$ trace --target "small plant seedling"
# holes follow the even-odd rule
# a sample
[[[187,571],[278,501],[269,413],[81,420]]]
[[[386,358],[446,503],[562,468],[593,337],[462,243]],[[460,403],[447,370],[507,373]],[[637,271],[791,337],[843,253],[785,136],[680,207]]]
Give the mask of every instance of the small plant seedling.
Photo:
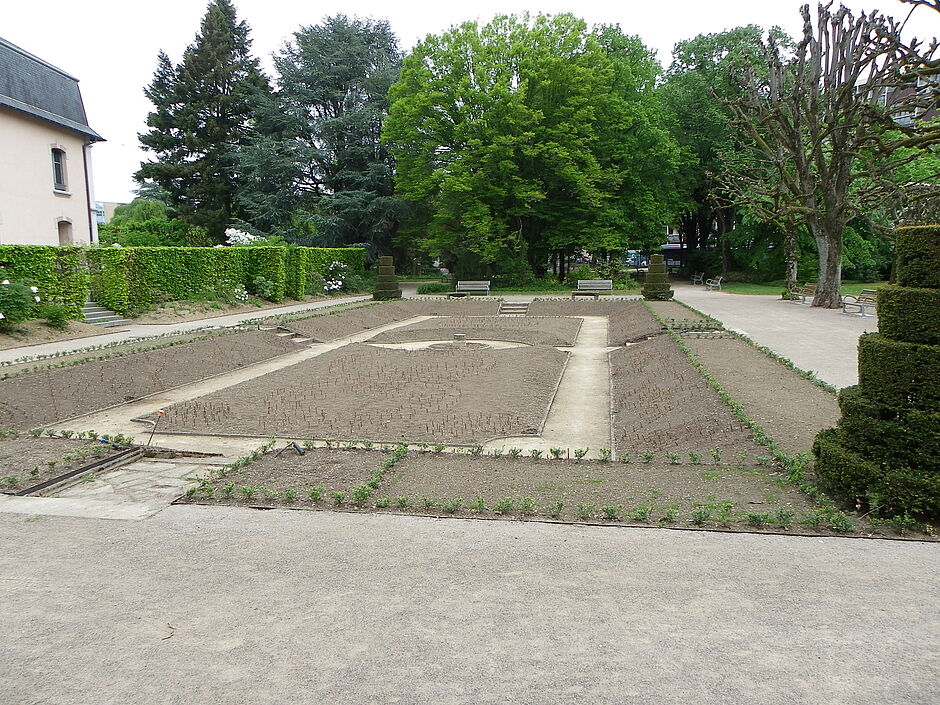
[[[30,470],[30,475],[33,477],[39,476],[40,470],[38,466],[36,466]]]
[[[519,457],[522,453],[522,449],[520,448],[513,447],[508,450],[508,454],[512,457],[515,458]]]
[[[818,527],[822,524],[823,517],[818,510],[806,513],[805,513],[800,521],[801,524],[814,527]]]
[[[535,509],[535,502],[533,498],[529,497],[525,497],[520,499],[518,504],[519,512],[523,515],[529,515],[534,513]]]
[[[542,454],[543,451],[539,449],[532,449],[528,452],[532,458],[540,458]]]
[[[336,444],[336,440],[329,438],[325,438],[324,441],[325,445],[328,449],[332,449]]]
[[[53,429],[46,429],[45,432],[48,437],[55,437],[56,433],[57,432]]]
[[[310,500],[314,502],[318,502],[322,499],[324,492],[323,488],[316,486],[314,486],[308,489],[307,495]]]
[[[515,501],[511,498],[505,498],[497,501],[493,507],[493,511],[498,514],[502,515],[510,513],[515,510]]]
[[[305,440],[302,445],[303,448],[307,450],[314,449],[315,445],[314,441],[310,440]]]
[[[71,430],[64,430],[60,432],[60,435],[65,438],[71,438],[74,434],[75,432]]]
[[[493,448],[490,452],[492,456],[493,457],[497,457],[497,458],[502,456],[504,452],[504,447],[499,447],[501,448]]]
[[[745,514],[745,519],[749,525],[758,528],[762,528],[771,522],[771,517],[769,514],[749,512]]]
[[[603,462],[610,462],[612,457],[612,450],[609,448],[599,448],[599,459]]]
[[[774,523],[782,528],[786,528],[792,525],[794,517],[794,513],[791,509],[781,508],[774,514]]]
[[[745,465],[749,455],[747,450],[743,450],[736,453],[740,464]]]
[[[188,487],[185,493],[186,497],[190,497],[194,496],[197,490],[197,486],[193,485],[193,486]]]
[[[261,492],[265,499],[272,500],[277,499],[279,493],[275,490],[266,486],[261,486]]]
[[[452,500],[447,502],[444,502],[440,505],[443,511],[449,514],[453,514],[457,512],[461,509],[463,505],[463,501],[461,497],[457,497]]]
[[[28,432],[30,436],[35,437],[33,438],[40,437],[43,433],[43,429],[30,429]]]
[[[346,493],[341,491],[334,491],[330,493],[330,496],[336,506],[342,505],[346,498]]]
[[[660,520],[661,522],[668,523],[673,523],[678,519],[679,508],[678,504],[671,504],[663,507],[663,515]]]
[[[646,522],[649,521],[653,508],[651,505],[641,505],[636,507],[631,514],[631,518],[636,521]]]
[[[427,509],[433,508],[435,505],[434,500],[427,496],[423,496],[420,498],[424,507]]]
[[[903,535],[907,532],[916,529],[917,525],[917,521],[905,513],[901,515],[896,515],[889,520],[895,532],[899,535]]]
[[[628,464],[632,462],[633,458],[632,454],[624,453],[619,456],[619,460],[621,463]]]
[[[73,456],[71,454],[67,454],[62,457],[63,462],[65,463],[69,463],[73,460]]]
[[[758,465],[763,466],[768,465],[772,460],[772,458],[767,456],[757,456],[756,461]]]
[[[375,502],[376,508],[385,508],[389,507],[391,503],[391,499],[387,497],[377,498]]]
[[[404,496],[398,496],[395,500],[396,505],[401,509],[405,509],[409,507],[411,503],[408,497]]]
[[[475,444],[469,448],[469,454],[475,456],[479,456],[483,455],[484,449],[483,444]]]
[[[289,488],[284,491],[284,500],[287,502],[294,502],[297,497],[297,491],[293,488]]]
[[[641,456],[645,463],[649,463],[655,458],[655,453],[650,451],[646,451]]]
[[[55,468],[57,464],[56,460],[51,459],[46,461],[47,466],[51,469]]]
[[[475,511],[480,512],[485,511],[486,507],[484,499],[482,496],[477,496],[475,501],[469,506]]]
[[[830,520],[830,525],[832,530],[841,533],[851,532],[854,528],[854,523],[852,519],[840,511],[833,514]]]
[[[576,513],[579,518],[583,520],[587,520],[593,518],[596,513],[596,506],[593,504],[579,504],[576,509]]]
[[[360,505],[368,499],[372,492],[372,489],[367,485],[363,484],[354,488],[351,494],[352,503],[356,505]]]
[[[574,450],[575,458],[579,460],[583,459],[587,454],[589,452],[589,448],[578,448]]]
[[[445,450],[445,445],[443,444],[437,444],[433,446],[433,452],[436,453],[441,453]]]
[[[241,486],[240,490],[243,496],[247,499],[251,499],[255,495],[256,491],[253,487],[247,486]]]
[[[720,463],[722,456],[722,450],[716,447],[710,450],[709,453],[713,460],[716,465]]]
[[[372,449],[374,445],[372,441],[368,440],[362,440],[361,443],[362,447],[367,450],[371,450]]]
[[[550,448],[549,452],[553,458],[557,459],[561,459],[564,454],[565,454],[565,450],[561,448]]]
[[[720,526],[727,527],[731,524],[733,513],[733,504],[730,502],[722,502],[716,509],[716,520]]]
[[[680,457],[678,453],[667,453],[666,456],[670,464],[680,464]]]
[[[692,511],[691,520],[694,525],[700,526],[710,519],[711,515],[711,510],[706,507],[697,507]]]
[[[700,464],[702,459],[702,455],[691,450],[688,454],[690,463],[695,465]]]
[[[612,521],[621,521],[623,510],[624,509],[623,505],[605,505],[600,508],[604,518],[604,519]]]
[[[234,492],[235,488],[234,482],[231,482],[222,487],[222,493],[225,498],[230,498]]]
[[[563,510],[564,502],[561,500],[556,500],[547,508],[546,513],[551,517],[556,518],[560,515],[562,508]]]

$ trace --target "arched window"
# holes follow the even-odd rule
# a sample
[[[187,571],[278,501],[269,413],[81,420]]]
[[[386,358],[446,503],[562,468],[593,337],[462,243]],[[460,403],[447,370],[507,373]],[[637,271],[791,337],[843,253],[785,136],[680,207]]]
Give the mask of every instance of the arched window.
[[[72,223],[66,220],[62,220],[57,223],[59,245],[70,245],[74,244]]]
[[[54,189],[60,191],[66,191],[68,187],[66,165],[66,160],[65,151],[55,146],[51,151],[52,157],[54,180]]]

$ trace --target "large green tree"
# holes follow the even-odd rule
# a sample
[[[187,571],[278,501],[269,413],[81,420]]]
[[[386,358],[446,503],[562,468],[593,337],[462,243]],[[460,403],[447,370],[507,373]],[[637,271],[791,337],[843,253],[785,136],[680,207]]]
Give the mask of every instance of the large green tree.
[[[387,22],[335,15],[318,25],[302,27],[275,57],[277,92],[260,100],[256,107],[256,126],[250,146],[242,152],[240,160],[246,185],[239,197],[252,223],[264,230],[329,246],[366,243],[378,251],[386,251],[401,218],[402,202],[393,196],[392,160],[380,139],[381,125],[388,108],[388,89],[400,74],[401,56],[396,37]]]
[[[135,178],[142,183],[152,182],[166,192],[169,203],[186,223],[206,227],[213,238],[221,241],[224,230],[237,211],[235,195],[239,188],[237,153],[247,136],[253,96],[267,91],[267,83],[250,52],[249,28],[244,21],[238,22],[231,0],[213,0],[209,5],[195,40],[185,51],[181,62],[175,66],[163,51],[158,55],[158,67],[152,82],[144,91],[155,107],[146,120],[150,130],[138,136],[142,145],[155,156],[153,161],[143,163]]]
[[[419,43],[404,63],[402,77],[389,91],[392,102],[384,133],[398,162],[397,187],[415,206],[410,228],[426,252],[485,271],[530,269],[542,274],[550,257],[568,255],[580,249],[596,252],[618,251],[655,240],[673,204],[668,176],[677,166],[678,150],[659,122],[652,89],[657,69],[648,50],[635,38],[623,36],[617,28],[600,28],[592,33],[581,19],[564,14],[497,18],[485,25],[469,22]]]

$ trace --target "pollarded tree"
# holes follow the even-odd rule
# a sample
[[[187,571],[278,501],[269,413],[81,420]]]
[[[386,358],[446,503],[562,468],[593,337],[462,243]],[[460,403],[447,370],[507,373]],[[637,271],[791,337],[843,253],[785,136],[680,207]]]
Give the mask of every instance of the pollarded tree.
[[[424,250],[449,262],[478,262],[483,270],[509,266],[544,273],[549,256],[583,249],[598,252],[626,249],[628,235],[642,231],[634,220],[661,218],[660,193],[654,188],[634,188],[626,176],[642,179],[651,171],[648,164],[629,175],[628,170],[644,141],[655,150],[664,142],[674,146],[665,132],[646,128],[656,117],[643,112],[643,100],[627,79],[632,68],[644,85],[653,83],[641,77],[648,71],[648,52],[638,51],[637,41],[609,28],[591,34],[583,21],[567,14],[495,18],[490,24],[465,23],[440,36],[428,36],[404,62],[401,79],[390,90],[392,102],[384,133],[397,161],[396,183],[400,193],[414,203],[417,216],[410,224]],[[662,159],[661,166],[668,171],[671,159]],[[624,199],[635,198],[631,212]]]
[[[747,199],[752,210],[774,222],[791,218],[806,225],[817,245],[820,274],[813,306],[835,308],[841,305],[840,288],[844,230],[849,220],[882,202],[899,187],[890,177],[896,169],[919,156],[910,147],[923,147],[940,140],[940,130],[923,130],[895,122],[894,117],[920,107],[930,96],[911,89],[920,70],[935,52],[936,43],[922,54],[918,41],[904,42],[900,26],[891,18],[874,11],[857,17],[844,6],[833,12],[830,4],[820,5],[814,24],[808,5],[802,6],[803,36],[790,56],[772,34],[762,44],[767,75],[751,70],[744,97],[732,104],[747,146],[754,146],[753,159],[723,173],[725,187]]]
[[[215,240],[221,241],[224,230],[237,212],[235,197],[239,184],[235,155],[247,136],[253,96],[267,91],[267,82],[259,70],[257,60],[251,57],[247,23],[238,21],[231,0],[213,0],[209,5],[195,40],[184,52],[181,64],[174,66],[165,52],[160,52],[154,80],[144,91],[155,107],[146,120],[150,130],[138,136],[142,145],[155,155],[155,161],[143,163],[135,176],[142,183],[154,183],[166,192],[169,203],[185,222],[206,227]]]
[[[256,123],[250,146],[241,153],[240,162],[246,183],[240,197],[251,222],[262,229],[297,238],[297,230],[312,232],[314,241],[330,246],[369,242],[376,251],[386,251],[401,218],[402,204],[393,194],[393,163],[380,138],[381,126],[388,107],[388,88],[399,77],[401,58],[397,40],[388,23],[339,15],[325,19],[320,25],[302,27],[274,58],[277,75],[277,91],[261,99],[256,106]]]

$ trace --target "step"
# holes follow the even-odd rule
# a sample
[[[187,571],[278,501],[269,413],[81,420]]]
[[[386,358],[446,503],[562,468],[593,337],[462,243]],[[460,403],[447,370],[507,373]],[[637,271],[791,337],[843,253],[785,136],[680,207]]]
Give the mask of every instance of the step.
[[[114,313],[111,311],[103,307],[97,306],[84,306],[82,309],[83,314],[106,313]]]

